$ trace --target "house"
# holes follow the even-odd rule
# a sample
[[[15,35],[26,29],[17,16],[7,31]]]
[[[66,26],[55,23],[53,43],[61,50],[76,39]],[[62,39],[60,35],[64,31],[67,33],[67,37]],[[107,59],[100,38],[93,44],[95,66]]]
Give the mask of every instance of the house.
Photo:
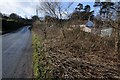
[[[87,32],[91,32],[94,25],[92,21],[88,21],[84,26],[84,24],[80,25],[80,30]]]
[[[86,25],[80,25],[80,30],[87,32],[91,32],[91,28],[86,27]]]
[[[91,33],[96,34],[102,37],[108,37],[106,36],[110,37],[112,33],[113,29],[109,27],[104,28],[106,27],[102,28],[94,28],[93,29],[94,25],[92,21],[88,21],[85,26],[84,24],[80,25],[80,30]]]

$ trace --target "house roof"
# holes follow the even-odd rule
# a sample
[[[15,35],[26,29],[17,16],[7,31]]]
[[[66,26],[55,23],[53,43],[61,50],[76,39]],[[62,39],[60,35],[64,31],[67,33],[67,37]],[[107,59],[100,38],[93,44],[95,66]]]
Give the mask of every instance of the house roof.
[[[85,26],[90,28],[94,26],[94,23],[91,21],[89,21],[85,24],[87,25]]]

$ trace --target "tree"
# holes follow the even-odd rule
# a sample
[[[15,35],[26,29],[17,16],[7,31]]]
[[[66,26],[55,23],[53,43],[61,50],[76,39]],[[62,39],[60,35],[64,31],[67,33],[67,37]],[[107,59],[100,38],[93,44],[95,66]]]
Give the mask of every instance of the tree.
[[[47,2],[40,2],[40,5],[38,7],[39,12],[43,12],[44,14],[49,16],[49,19],[47,19],[51,21],[47,21],[47,26],[43,26],[46,27],[47,27],[51,25],[51,22],[53,26],[55,23],[55,26],[60,27],[62,28],[63,26],[63,20],[61,20],[65,18],[65,16],[68,17],[69,16],[68,13],[69,8],[72,6],[73,2],[70,2],[66,4],[65,2],[66,6],[63,7],[62,2],[52,2],[51,0]],[[65,30],[61,29],[62,31],[63,36],[65,39],[64,31]],[[46,31],[46,28],[43,30]],[[46,24],[46,21],[45,22]]]
[[[48,25],[46,26],[51,26],[48,24],[51,24],[52,18],[52,17],[55,18],[60,19],[64,16],[62,14],[61,3],[59,2],[42,2],[41,7],[40,5],[39,10],[43,11],[46,15],[49,15],[44,17],[48,19],[44,19],[47,20],[51,20],[47,22]],[[60,21],[58,26],[61,27],[62,25],[60,24],[62,24]],[[52,21],[57,24],[56,21],[57,23],[56,19],[55,21]]]
[[[83,9],[83,4],[79,3],[75,9],[75,11],[71,14],[71,18],[75,19],[78,18],[76,19],[87,20],[91,18],[92,20],[94,16],[93,13],[95,11],[91,11],[90,13],[90,7],[91,9],[90,5],[86,5]],[[83,10],[85,11],[80,11]]]
[[[57,18],[58,21],[57,22],[59,21],[59,26],[62,26],[62,23],[60,19],[63,19],[65,16],[68,16],[68,12],[67,12],[71,5],[74,3],[68,3],[68,4],[66,4],[66,8],[63,7],[62,2],[51,2],[50,0],[49,2],[41,2],[40,5],[38,6],[38,9],[39,9],[39,13],[40,11],[43,12],[45,15],[48,15],[54,18]],[[56,22],[56,21],[53,21]],[[58,24],[58,23],[57,24]]]
[[[110,2],[100,2],[98,3],[102,5],[94,5],[94,7],[96,7],[100,6],[101,8],[100,9],[100,16],[103,17],[101,15],[104,15],[105,20],[102,21],[106,22],[105,21],[110,23],[111,24],[104,23],[108,25],[107,26],[111,25],[114,29],[115,31],[115,54],[118,54],[119,53],[120,43],[120,34],[119,21],[120,7],[120,0],[119,2],[115,2],[115,3],[108,1]],[[115,18],[115,20],[112,19]]]
[[[39,4],[38,7],[39,12],[43,12],[45,15],[49,15],[49,16],[61,19],[63,19],[65,15],[68,16],[68,11],[71,6],[72,6],[73,2],[65,3],[66,6],[63,7],[63,3],[61,2],[55,2],[50,1],[46,2],[40,2],[40,6]]]
[[[33,21],[39,20],[39,17],[35,15],[33,16],[32,17],[32,21],[35,22]]]
[[[20,16],[14,13],[11,13],[9,17],[13,19],[17,20],[21,17]]]
[[[110,11],[113,7],[114,3],[112,2],[101,2],[102,6],[100,12],[100,14],[104,14],[105,15],[105,19],[109,20],[110,18],[109,19],[110,14],[109,16],[110,12]]]
[[[110,19],[111,9],[113,9],[113,7],[114,3],[112,2],[100,2],[100,0],[98,0],[99,1],[94,3],[94,7],[100,7],[100,11],[99,12],[102,19],[110,20],[108,19]],[[102,17],[103,16],[105,17]],[[97,1],[97,0],[96,0],[96,1]]]
[[[89,6],[91,5],[86,5],[84,9],[86,13],[87,12],[90,12],[91,7]]]
[[[100,0],[95,0],[95,2],[93,6],[96,7],[100,7],[101,5],[101,4]]]
[[[111,26],[106,22],[109,22],[112,18],[112,16],[114,12],[113,8],[114,10],[114,3],[112,2],[100,2],[100,0],[99,1],[94,3],[94,6],[95,8],[98,7],[100,8],[98,15],[99,16],[100,15],[99,21],[100,20],[104,26]],[[98,0],[96,0],[96,1],[97,1]]]
[[[76,6],[79,7],[75,9],[78,9],[80,12],[83,8],[83,4],[80,3]]]
[[[60,7],[61,7],[59,2],[41,2],[39,8],[40,11],[45,13],[45,15],[48,15],[52,17],[61,18],[61,14],[63,14],[59,11],[61,11]]]
[[[0,18],[4,17],[3,16],[1,12],[0,13]]]

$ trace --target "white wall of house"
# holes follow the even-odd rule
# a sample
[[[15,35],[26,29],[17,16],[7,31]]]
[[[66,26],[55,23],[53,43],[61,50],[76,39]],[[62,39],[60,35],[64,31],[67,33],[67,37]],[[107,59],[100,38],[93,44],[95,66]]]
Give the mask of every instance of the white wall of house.
[[[109,36],[110,37],[112,33],[113,29],[114,28],[109,28],[101,29],[89,28],[84,25],[80,25],[80,30],[91,33],[101,35],[99,36],[104,37]]]
[[[86,32],[91,32],[91,28],[86,27],[82,30]]]
[[[110,37],[112,33],[113,29],[112,28],[108,28],[106,29],[102,29],[100,35],[102,37],[110,36],[108,37]]]
[[[86,25],[80,25],[80,30],[87,32],[91,32],[91,28],[86,27]]]

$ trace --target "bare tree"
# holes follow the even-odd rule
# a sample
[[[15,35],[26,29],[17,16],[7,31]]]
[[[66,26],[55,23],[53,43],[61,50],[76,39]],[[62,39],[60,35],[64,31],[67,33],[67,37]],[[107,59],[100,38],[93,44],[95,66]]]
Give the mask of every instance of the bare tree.
[[[40,5],[38,7],[39,12],[44,13],[45,17],[46,15],[51,17],[47,18],[48,19],[50,20],[46,22],[49,22],[46,24],[50,24],[49,23],[52,25],[56,24],[55,26],[63,27],[63,20],[62,19],[66,16],[67,18],[68,14],[68,11],[71,6],[72,6],[73,2],[68,2],[64,8],[62,2],[55,2],[50,1],[46,2],[40,2]],[[62,33],[65,38],[64,32],[62,29]],[[47,25],[47,27],[49,26],[51,25]],[[52,22],[52,24],[50,23]]]
[[[54,2],[48,1],[50,2],[40,2],[40,5],[38,7],[39,11],[45,14],[45,15],[49,15],[49,16],[61,19],[66,15],[67,17],[68,13],[69,12],[67,12],[69,8],[70,8],[73,3],[73,2],[68,3],[66,6],[66,7],[65,9],[62,5],[62,2]]]

